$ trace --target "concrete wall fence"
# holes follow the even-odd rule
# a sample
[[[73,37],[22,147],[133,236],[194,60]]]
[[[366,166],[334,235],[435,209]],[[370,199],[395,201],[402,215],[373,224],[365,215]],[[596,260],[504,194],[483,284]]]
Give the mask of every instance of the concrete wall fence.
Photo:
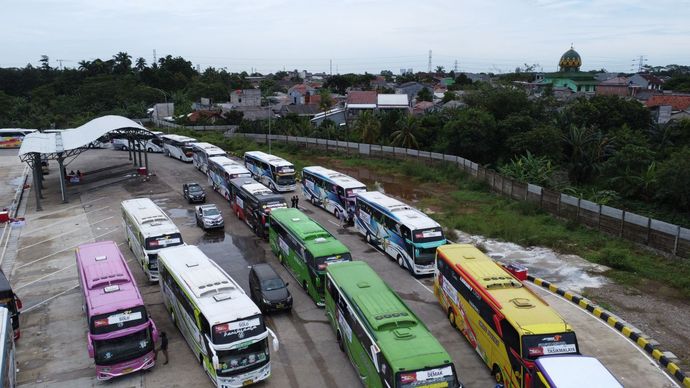
[[[677,225],[668,223],[565,194],[536,185],[523,183],[502,175],[490,169],[480,166],[476,163],[458,156],[412,149],[315,138],[299,137],[280,135],[270,135],[271,142],[291,143],[308,148],[317,148],[374,157],[421,160],[427,162],[448,162],[456,165],[471,176],[488,183],[493,191],[516,200],[531,202],[550,213],[595,229],[630,240],[673,255],[680,258],[690,259],[690,230]],[[248,133],[225,133],[229,137],[244,137],[260,143],[268,142],[269,135]]]

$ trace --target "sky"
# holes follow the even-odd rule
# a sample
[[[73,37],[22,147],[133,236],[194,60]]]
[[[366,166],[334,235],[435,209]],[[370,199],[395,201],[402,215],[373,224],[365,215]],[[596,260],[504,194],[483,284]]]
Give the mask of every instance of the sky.
[[[392,71],[397,75],[402,68],[426,72],[431,49],[432,67],[443,66],[445,70],[503,73],[534,64],[545,72],[556,71],[559,58],[572,44],[582,57],[582,70],[635,71],[640,62],[657,67],[669,64],[690,65],[690,0],[596,0],[480,0],[476,1],[454,0],[342,0],[338,1],[296,0],[292,1],[274,0],[26,0],[18,1],[0,0],[0,67],[38,66],[41,55],[48,55],[52,66],[77,67],[80,60],[108,59],[121,50],[135,58],[142,57],[150,64],[155,56],[182,56],[203,70],[211,66],[232,72],[255,71],[263,73],[297,69],[315,72],[350,73]]]

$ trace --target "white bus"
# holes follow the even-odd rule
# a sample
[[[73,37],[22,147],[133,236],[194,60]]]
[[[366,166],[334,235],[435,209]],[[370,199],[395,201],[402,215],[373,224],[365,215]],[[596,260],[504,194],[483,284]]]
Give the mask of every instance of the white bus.
[[[159,131],[152,131],[153,136],[151,138],[144,140],[139,140],[138,143],[139,147],[137,148],[135,145],[135,149],[138,149],[144,150],[150,153],[159,153],[163,152],[163,142],[160,136],[164,133]],[[121,150],[126,151],[129,147],[129,141],[125,138],[111,137],[111,143],[114,150]]]
[[[413,275],[433,274],[436,248],[446,243],[442,228],[438,223],[417,209],[379,192],[364,192],[356,195],[355,227],[361,234],[365,236],[368,243],[384,251],[402,267],[407,269]]]
[[[196,246],[187,245],[163,250],[159,255],[160,272],[161,276],[160,286],[165,306],[173,321],[182,333],[190,348],[217,387],[239,387],[267,379],[271,373],[268,337],[272,337],[274,351],[278,351],[278,341],[274,333],[266,327],[265,322],[260,310],[238,284],[220,266],[210,259]]]
[[[19,148],[24,138],[27,134],[37,132],[37,130],[35,129],[7,128],[3,128],[5,129],[0,129],[0,148]]]
[[[259,151],[250,151],[245,153],[244,158],[245,165],[251,172],[255,179],[256,179],[271,189],[275,191],[283,192],[294,191],[296,187],[295,182],[295,169],[293,164],[279,157]]]
[[[184,162],[192,162],[192,149],[190,144],[198,141],[194,138],[172,134],[167,134],[165,135],[161,135],[161,139],[163,143],[163,153],[166,155]]]
[[[126,233],[128,244],[150,281],[158,281],[159,276],[157,255],[161,249],[183,244],[183,240],[179,230],[169,217],[149,198],[138,198],[123,201],[121,204],[123,224]]]
[[[366,192],[366,185],[349,176],[342,173],[319,166],[305,167],[302,171],[302,189],[305,197],[315,205],[321,207],[338,218],[340,213],[348,214],[348,210],[354,207],[356,194],[362,192]]]
[[[216,156],[208,159],[207,175],[209,184],[216,191],[229,201],[231,197],[230,192],[230,182],[232,179],[252,176],[251,172],[241,164],[225,156]]]
[[[197,143],[191,143],[193,154],[193,165],[199,170],[205,174],[207,170],[209,158],[219,156],[228,156],[226,152],[221,148],[210,143],[204,142]]]
[[[15,387],[16,383],[16,366],[15,357],[16,359],[14,337],[11,320],[11,313],[4,307],[0,307],[0,387]]]

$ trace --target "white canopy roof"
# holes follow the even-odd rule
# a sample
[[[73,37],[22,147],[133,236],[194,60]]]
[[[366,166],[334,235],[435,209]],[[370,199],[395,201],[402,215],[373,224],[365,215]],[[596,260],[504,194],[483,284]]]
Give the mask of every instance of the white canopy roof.
[[[79,127],[58,132],[52,133],[41,133],[37,132],[26,135],[21,145],[19,152],[19,156],[30,153],[52,154],[64,152],[75,149],[86,147],[90,144],[109,132],[122,129],[134,129],[149,132],[146,128],[132,120],[121,116],[109,115],[94,119]]]

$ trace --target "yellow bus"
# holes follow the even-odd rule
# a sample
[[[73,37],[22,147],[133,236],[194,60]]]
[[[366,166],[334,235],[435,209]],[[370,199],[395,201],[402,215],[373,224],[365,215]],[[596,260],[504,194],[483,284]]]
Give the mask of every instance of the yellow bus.
[[[466,244],[450,244],[437,247],[434,280],[434,292],[452,325],[462,333],[490,369],[493,376],[506,387],[531,388],[535,380],[535,362],[538,357],[551,355],[580,354],[575,333],[560,315],[512,274],[473,246]]]

